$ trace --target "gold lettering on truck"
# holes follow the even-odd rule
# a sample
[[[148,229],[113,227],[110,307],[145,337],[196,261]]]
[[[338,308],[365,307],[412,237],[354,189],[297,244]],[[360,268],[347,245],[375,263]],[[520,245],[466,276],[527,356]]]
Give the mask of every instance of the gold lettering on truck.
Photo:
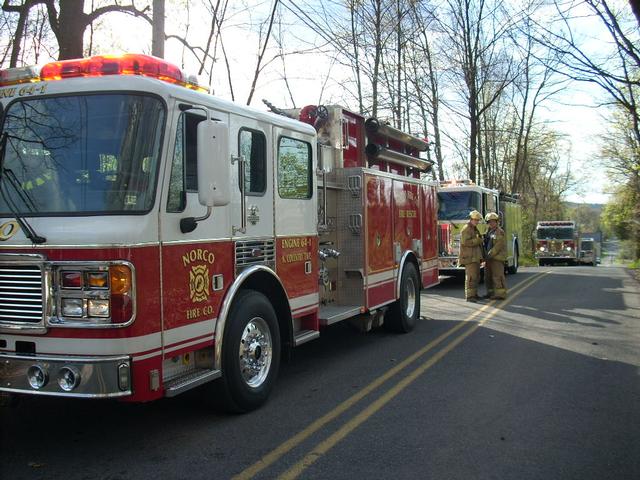
[[[399,210],[399,218],[417,218],[417,211],[415,210]]]
[[[9,239],[15,235],[19,229],[19,224],[14,220],[8,221],[0,225],[0,240],[5,241]]]
[[[281,239],[281,246],[283,250],[299,249],[311,247],[312,239],[308,237],[297,237],[295,238],[291,238]],[[280,258],[281,258],[282,263],[304,262],[312,259],[312,254],[309,252],[293,252],[291,253],[283,252]]]

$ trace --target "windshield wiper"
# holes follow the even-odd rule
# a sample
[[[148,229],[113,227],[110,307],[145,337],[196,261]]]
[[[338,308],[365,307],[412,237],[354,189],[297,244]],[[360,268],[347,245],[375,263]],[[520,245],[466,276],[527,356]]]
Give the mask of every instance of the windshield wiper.
[[[38,235],[28,222],[22,217],[17,207],[9,195],[6,195],[3,188],[4,180],[8,181],[25,205],[33,211],[35,210],[35,204],[28,194],[21,188],[14,173],[10,170],[4,168],[4,162],[6,147],[8,139],[8,133],[4,132],[0,140],[0,193],[11,212],[22,229],[26,237],[30,239],[35,244],[41,244],[46,242],[46,238]]]

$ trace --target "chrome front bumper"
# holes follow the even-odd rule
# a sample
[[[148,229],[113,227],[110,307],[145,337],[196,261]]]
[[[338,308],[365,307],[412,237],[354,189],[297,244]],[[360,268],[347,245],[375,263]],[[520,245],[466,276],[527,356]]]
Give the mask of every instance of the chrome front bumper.
[[[441,256],[439,259],[439,273],[442,274],[453,273],[464,270],[464,267],[458,266],[458,257],[445,257]]]
[[[131,358],[126,356],[114,357],[68,357],[29,355],[0,354],[0,391],[14,393],[85,398],[106,398],[127,396],[132,394],[131,377]],[[77,386],[70,391],[66,391],[59,385],[58,380],[63,370],[74,372],[78,378]],[[29,383],[29,371],[32,367],[40,373],[41,378],[46,377],[44,383],[38,389]]]

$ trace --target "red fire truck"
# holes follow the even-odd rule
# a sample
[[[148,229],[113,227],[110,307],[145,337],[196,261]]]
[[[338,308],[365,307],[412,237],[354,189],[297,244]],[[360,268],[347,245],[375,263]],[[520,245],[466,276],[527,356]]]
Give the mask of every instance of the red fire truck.
[[[575,265],[578,261],[579,257],[578,244],[579,235],[574,221],[538,221],[536,228],[536,245],[535,256],[538,260],[539,266],[561,263],[566,263],[570,265]]]
[[[437,284],[436,185],[422,178],[432,165],[419,157],[427,142],[339,107],[312,106],[287,113],[296,119],[231,103],[208,94],[174,65],[146,55],[92,57],[0,72],[1,137],[0,216],[0,391],[8,393],[146,401],[173,396],[207,382],[228,407],[239,412],[257,408],[266,400],[274,384],[283,351],[318,337],[322,327],[347,319],[366,329],[381,325],[400,332],[410,332],[420,315],[420,289]]]

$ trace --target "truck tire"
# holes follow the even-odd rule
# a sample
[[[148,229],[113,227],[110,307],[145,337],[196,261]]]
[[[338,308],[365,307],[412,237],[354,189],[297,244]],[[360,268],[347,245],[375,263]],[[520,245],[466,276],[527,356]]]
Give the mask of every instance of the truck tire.
[[[407,333],[413,330],[420,315],[420,283],[416,268],[413,263],[407,262],[404,266],[401,276],[400,289],[400,297],[391,306],[385,317],[384,325],[387,330],[399,333]]]
[[[254,410],[266,402],[276,380],[280,362],[280,336],[276,313],[270,302],[262,293],[250,289],[239,293],[230,310],[223,338],[222,357],[222,377],[216,383],[215,393],[221,396],[216,403],[229,412],[242,413]]]

